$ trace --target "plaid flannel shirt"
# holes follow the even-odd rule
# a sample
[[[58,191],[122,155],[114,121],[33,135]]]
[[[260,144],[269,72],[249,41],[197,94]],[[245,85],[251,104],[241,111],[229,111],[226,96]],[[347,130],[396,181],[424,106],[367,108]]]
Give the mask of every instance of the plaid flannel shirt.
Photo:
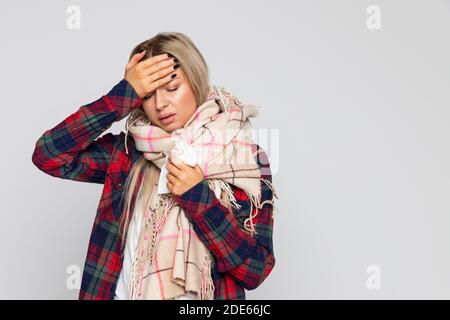
[[[130,144],[128,156],[125,152],[125,133],[100,135],[115,122],[125,118],[133,108],[137,108],[143,103],[127,80],[123,79],[107,93],[92,103],[82,106],[75,112],[53,128],[45,131],[37,141],[32,156],[32,162],[42,171],[51,176],[78,181],[103,184],[104,185],[90,237],[83,273],[79,299],[113,299],[118,277],[122,267],[124,248],[119,231],[119,221],[123,206],[121,199],[124,183],[133,164],[143,154],[135,148],[133,139],[127,139]],[[253,237],[242,230],[244,221],[250,214],[250,203],[244,191],[232,185],[237,202],[241,205],[240,209],[230,211],[218,201],[205,179],[181,195],[176,197],[177,202],[183,207],[196,232],[213,255],[212,276],[215,288],[214,299],[245,299],[245,289],[252,290],[259,286],[268,276],[275,264],[272,241],[273,220],[271,204],[265,204],[254,219],[257,235]],[[270,168],[267,156],[261,148],[255,144],[256,158],[265,179],[271,180]],[[272,198],[272,191],[261,181],[262,201]]]

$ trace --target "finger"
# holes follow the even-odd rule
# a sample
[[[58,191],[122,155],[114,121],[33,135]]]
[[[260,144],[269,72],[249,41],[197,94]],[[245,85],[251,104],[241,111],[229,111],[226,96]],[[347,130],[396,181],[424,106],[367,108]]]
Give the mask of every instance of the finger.
[[[168,73],[167,71],[175,70],[179,65],[178,61],[173,58],[169,58],[171,59],[164,60],[151,65],[146,66],[142,65],[142,70],[143,74],[147,76],[150,75],[160,72],[160,76],[157,78],[160,78],[164,76],[164,75]],[[166,73],[161,73],[166,70]]]
[[[178,179],[173,175],[170,173],[169,172],[166,176],[167,180],[171,182],[173,184],[175,184]]]
[[[126,66],[126,69],[128,69],[134,66],[135,65],[145,56],[146,50],[144,50],[138,53],[134,54]]]
[[[146,75],[145,78],[151,86],[157,86],[152,90],[154,90],[159,87],[161,87],[171,82],[178,75],[177,72],[178,70],[173,68],[172,66],[171,66],[164,69],[158,71],[150,75]]]
[[[169,59],[173,61],[173,57],[169,56],[169,54],[165,53],[163,54],[157,55],[149,58],[141,62],[141,66],[144,70],[145,69],[149,67],[162,61],[169,60]]]
[[[175,189],[176,191],[175,184],[172,182],[168,181],[167,184],[167,186],[172,194],[175,194]]]
[[[176,167],[173,163],[169,162],[168,161],[167,168],[168,172],[169,172],[175,176],[175,177],[180,178],[182,173],[182,171]]]

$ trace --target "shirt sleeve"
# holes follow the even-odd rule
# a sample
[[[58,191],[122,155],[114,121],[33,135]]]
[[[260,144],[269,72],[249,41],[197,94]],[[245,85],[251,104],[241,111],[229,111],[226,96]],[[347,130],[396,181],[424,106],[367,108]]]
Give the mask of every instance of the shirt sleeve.
[[[97,100],[81,107],[75,112],[53,128],[45,131],[37,141],[32,156],[32,162],[42,171],[52,176],[79,181],[104,184],[107,170],[115,144],[120,135],[106,134],[98,137],[115,122],[124,118],[132,109],[140,106],[142,102],[133,88],[127,80],[123,79],[107,93]]]
[[[231,186],[236,199],[241,208],[232,212],[219,201],[205,179],[181,195],[175,197],[178,204],[183,207],[187,216],[191,221],[196,232],[215,257],[218,271],[229,274],[242,286],[247,290],[251,290],[259,286],[267,277],[275,265],[272,236],[273,230],[273,205],[269,203],[264,204],[253,220],[257,234],[253,236],[243,230],[242,221],[250,215],[250,201],[244,191],[232,185]],[[274,192],[261,180],[261,191],[262,201],[271,200]],[[258,162],[264,174],[263,178],[271,181],[270,167],[268,161],[264,163]],[[253,208],[252,215],[258,209]],[[263,152],[263,158],[268,159]]]

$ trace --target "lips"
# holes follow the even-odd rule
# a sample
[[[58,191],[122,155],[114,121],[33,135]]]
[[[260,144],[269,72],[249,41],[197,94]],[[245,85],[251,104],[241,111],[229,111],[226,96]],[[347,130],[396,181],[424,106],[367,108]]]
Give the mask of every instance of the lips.
[[[175,114],[173,112],[172,114],[168,114],[161,117],[160,116],[160,120],[159,120],[162,124],[167,125],[168,125],[174,122],[175,118]]]
[[[171,114],[166,114],[159,117],[159,120],[162,120],[171,116],[175,114],[176,113],[169,113]]]

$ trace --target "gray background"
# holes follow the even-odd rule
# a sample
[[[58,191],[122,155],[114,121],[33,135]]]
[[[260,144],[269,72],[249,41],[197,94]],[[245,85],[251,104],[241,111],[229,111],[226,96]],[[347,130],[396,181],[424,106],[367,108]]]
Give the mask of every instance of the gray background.
[[[0,299],[77,299],[78,290],[67,288],[67,268],[72,265],[83,267],[90,233],[102,186],[53,178],[39,171],[30,161],[37,137],[82,106],[99,98],[120,81],[129,53],[134,45],[162,31],[178,31],[189,35],[202,52],[210,67],[211,83],[226,86],[244,101],[262,105],[260,117],[253,122],[255,127],[279,130],[279,147],[267,150],[277,170],[273,177],[280,197],[275,215],[274,242],[276,266],[269,278],[257,289],[246,293],[248,298],[287,299],[340,298],[345,299],[450,298],[450,236],[449,232],[450,152],[448,145],[450,112],[449,68],[450,2],[442,0],[424,1],[364,1],[360,0],[262,1],[32,1],[4,1],[0,13],[2,48],[0,52],[2,119],[1,195],[2,199],[0,245]],[[71,3],[81,7],[81,30],[69,30],[66,26],[67,8]],[[381,10],[381,30],[368,30],[366,7],[377,4]],[[381,289],[371,291],[366,284],[369,265],[378,265],[381,271]],[[124,120],[113,125],[108,132],[120,133]]]

